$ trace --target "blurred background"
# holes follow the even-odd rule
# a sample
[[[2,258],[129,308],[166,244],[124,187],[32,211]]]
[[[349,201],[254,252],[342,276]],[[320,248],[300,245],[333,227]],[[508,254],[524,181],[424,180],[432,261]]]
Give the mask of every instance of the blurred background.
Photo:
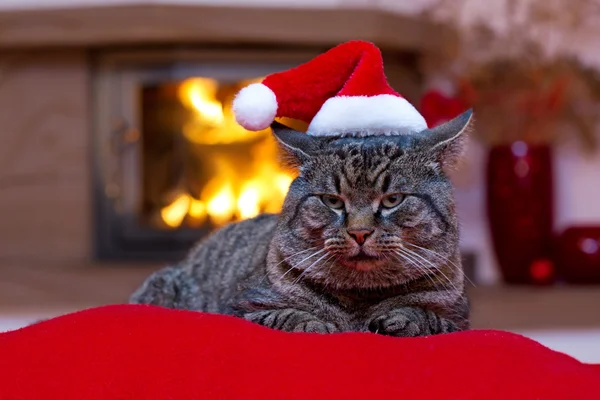
[[[222,225],[279,209],[294,174],[277,164],[276,147],[269,131],[247,132],[235,124],[230,101],[239,89],[273,72],[291,68],[344,41],[358,38],[375,42],[382,50],[389,83],[418,107],[432,127],[473,106],[476,122],[463,163],[452,173],[462,228],[461,247],[472,304],[474,329],[504,329],[523,334],[584,361],[600,362],[600,156],[597,146],[600,135],[600,2],[596,0],[307,0],[0,0],[0,331],[18,328],[35,321],[92,306],[123,302],[150,273],[181,258],[195,241]]]

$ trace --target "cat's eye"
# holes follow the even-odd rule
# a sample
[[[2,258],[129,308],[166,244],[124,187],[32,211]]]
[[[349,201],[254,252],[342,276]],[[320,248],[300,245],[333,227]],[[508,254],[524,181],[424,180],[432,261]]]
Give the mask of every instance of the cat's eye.
[[[322,195],[321,198],[322,202],[328,207],[335,210],[339,210],[344,208],[344,201],[338,197],[329,195]]]
[[[401,194],[397,193],[393,194],[392,194],[385,197],[381,200],[381,205],[385,208],[389,208],[387,209],[393,208],[399,205],[404,200],[405,196]]]

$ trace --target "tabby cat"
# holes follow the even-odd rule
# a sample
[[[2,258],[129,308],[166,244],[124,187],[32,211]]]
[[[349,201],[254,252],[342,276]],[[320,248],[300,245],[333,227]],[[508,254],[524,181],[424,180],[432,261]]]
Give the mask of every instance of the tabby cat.
[[[469,328],[469,307],[464,288],[464,279],[458,247],[459,229],[455,211],[452,185],[445,172],[455,164],[462,153],[465,134],[472,116],[470,111],[442,125],[419,133],[361,137],[313,137],[273,122],[272,129],[284,152],[298,169],[299,175],[291,185],[280,215],[265,215],[230,225],[212,234],[191,251],[185,260],[152,274],[129,300],[134,303],[233,315],[269,327],[286,331],[327,333],[349,331],[371,332],[400,337],[446,333]]]

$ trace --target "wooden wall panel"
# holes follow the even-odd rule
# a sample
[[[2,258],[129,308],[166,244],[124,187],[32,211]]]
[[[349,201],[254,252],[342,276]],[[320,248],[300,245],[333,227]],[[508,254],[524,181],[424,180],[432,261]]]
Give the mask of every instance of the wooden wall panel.
[[[42,260],[46,262],[80,261],[89,258],[91,223],[90,211],[90,177],[88,117],[88,94],[89,78],[85,52],[12,53],[0,55],[0,260]]]

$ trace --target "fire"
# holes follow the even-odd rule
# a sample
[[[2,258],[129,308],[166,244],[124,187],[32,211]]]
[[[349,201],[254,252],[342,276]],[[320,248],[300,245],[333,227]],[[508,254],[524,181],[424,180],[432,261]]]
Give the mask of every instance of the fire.
[[[252,218],[256,216],[260,213],[261,187],[253,182],[247,182],[242,189],[241,193],[237,200],[237,207],[240,213],[240,217],[243,219]]]
[[[228,222],[233,218],[235,210],[235,194],[231,182],[225,181],[221,187],[216,192],[208,192],[211,194],[203,196],[207,201],[207,212],[215,224],[222,225]],[[217,183],[221,183],[220,181],[216,181]]]
[[[190,205],[190,198],[187,194],[182,194],[175,199],[171,204],[165,207],[161,211],[161,216],[164,222],[170,227],[176,227],[180,225],[183,221],[189,209]]]
[[[194,112],[193,116],[186,124],[183,129],[184,136],[191,142],[197,144],[230,144],[236,142],[244,142],[264,136],[270,133],[269,129],[256,132],[248,131],[241,127],[235,120],[232,109],[232,98],[225,103],[218,100],[219,84],[217,80],[206,78],[191,78],[181,83],[178,94],[181,103]],[[256,81],[243,82],[245,86]]]
[[[197,113],[197,117],[201,122],[210,126],[218,126],[222,125],[225,118],[222,105],[215,97],[218,88],[218,84],[216,80],[205,78],[195,78],[184,81],[180,87],[180,100],[186,107],[194,109]]]
[[[190,203],[187,212],[191,217],[203,223],[206,218],[206,205],[201,201],[194,199],[190,195]]]
[[[210,174],[199,193],[194,195],[184,192],[175,197],[173,201],[162,209],[160,215],[165,225],[170,228],[176,228],[184,224],[198,226],[208,221],[212,226],[219,227],[231,222],[252,218],[262,213],[275,213],[279,212],[294,176],[291,171],[282,170],[277,159],[277,145],[269,129],[257,132],[247,131],[236,123],[231,107],[233,96],[241,87],[235,87],[228,91],[223,89],[216,80],[205,78],[191,78],[181,83],[178,94],[181,102],[192,114],[184,126],[183,134],[188,143],[198,150],[203,163]],[[243,82],[242,87],[254,81]]]

